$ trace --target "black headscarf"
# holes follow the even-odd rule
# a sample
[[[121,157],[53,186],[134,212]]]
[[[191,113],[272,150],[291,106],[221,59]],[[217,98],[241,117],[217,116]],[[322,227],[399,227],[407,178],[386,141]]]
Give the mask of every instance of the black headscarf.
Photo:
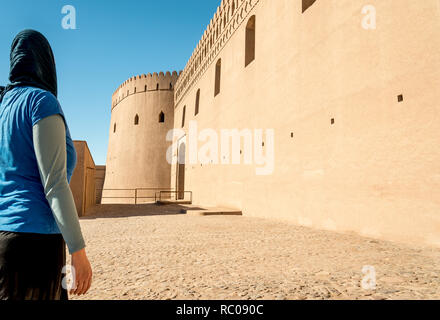
[[[30,86],[46,90],[57,96],[57,82],[56,67],[53,53],[50,45],[47,39],[39,32],[32,30],[24,30],[17,35],[13,41],[11,48],[10,59],[10,68],[9,79],[10,83],[5,87],[0,87],[0,102],[6,92],[15,87],[22,86]]]

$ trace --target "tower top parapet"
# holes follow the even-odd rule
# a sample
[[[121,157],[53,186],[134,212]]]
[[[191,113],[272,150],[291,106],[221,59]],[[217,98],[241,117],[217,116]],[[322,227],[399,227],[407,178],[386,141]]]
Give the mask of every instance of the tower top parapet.
[[[166,73],[162,72],[157,73],[157,72],[145,74],[134,76],[128,79],[121,84],[114,92],[112,96],[112,109],[121,101],[130,95],[143,92],[157,91],[170,90],[174,91],[175,85],[182,71],[179,72],[175,71],[171,72],[167,71]]]

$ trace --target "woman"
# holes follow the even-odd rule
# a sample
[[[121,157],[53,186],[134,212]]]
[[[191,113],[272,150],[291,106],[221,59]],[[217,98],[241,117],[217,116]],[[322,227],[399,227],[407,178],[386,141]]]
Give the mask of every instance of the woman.
[[[26,29],[18,34],[12,44],[10,58],[10,84],[0,89],[0,300],[51,300],[68,299],[63,273],[66,259],[65,248],[66,243],[72,258],[72,265],[75,272],[75,282],[69,293],[80,295],[86,293],[91,286],[92,270],[85,251],[85,245],[69,183],[76,164],[76,154],[62,109],[57,99],[57,80],[55,62],[51,47],[46,38],[38,32]]]

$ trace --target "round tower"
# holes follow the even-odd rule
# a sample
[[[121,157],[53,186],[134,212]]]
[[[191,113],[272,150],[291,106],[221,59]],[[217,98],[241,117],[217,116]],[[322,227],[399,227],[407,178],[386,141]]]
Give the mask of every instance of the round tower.
[[[166,140],[166,136],[169,130],[173,129],[174,119],[174,86],[178,78],[177,72],[163,74],[163,72],[133,77],[123,83],[114,93],[112,97],[112,106],[109,139],[103,195],[101,203],[135,203],[135,189],[143,188],[152,190],[137,190],[137,204],[154,200],[155,189],[171,189],[171,167],[166,158],[166,154],[169,144]]]

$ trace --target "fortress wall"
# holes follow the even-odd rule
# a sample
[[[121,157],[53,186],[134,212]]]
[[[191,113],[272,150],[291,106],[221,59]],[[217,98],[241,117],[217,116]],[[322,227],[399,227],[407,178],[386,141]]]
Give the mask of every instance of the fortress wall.
[[[417,243],[440,245],[440,150],[438,142],[440,135],[440,40],[440,3],[436,0],[415,1],[411,0],[318,0],[302,14],[301,1],[283,0],[238,1],[238,8],[248,5],[241,18],[232,18],[236,23],[224,40],[213,46],[195,68],[200,44],[176,84],[176,98],[175,127],[181,128],[182,107],[186,106],[186,132],[190,120],[197,120],[199,129],[270,128],[275,129],[275,172],[268,176],[256,176],[254,165],[186,165],[185,188],[194,192],[194,204],[222,206],[242,209],[245,215],[290,221],[302,225],[331,230],[356,233],[377,238]],[[256,60],[244,68],[245,27],[248,17],[256,14]],[[368,3],[377,8],[377,29],[368,31],[361,28],[362,9]],[[221,93],[214,98],[215,65],[218,58],[222,58]],[[200,43],[209,38],[221,16],[218,11]],[[200,88],[200,113],[194,117],[195,96]],[[177,168],[173,165],[171,180],[175,185]],[[403,101],[398,103],[398,95],[403,95]]]
[[[107,197],[134,197],[134,190],[118,191],[112,191],[107,189],[163,188],[170,188],[170,165],[166,160],[166,133],[173,128],[174,116],[174,86],[179,74],[175,73],[144,75],[131,78],[125,82],[115,91],[112,101],[112,111],[109,135],[109,143],[106,166],[106,173],[102,203],[133,203],[135,198],[125,199],[119,198],[111,199]],[[159,123],[159,115],[162,111],[165,116],[165,123]],[[139,115],[139,124],[135,125],[135,115]],[[155,90],[158,83],[160,90]],[[142,194],[138,196],[152,196]],[[113,130],[116,123],[116,131]]]

